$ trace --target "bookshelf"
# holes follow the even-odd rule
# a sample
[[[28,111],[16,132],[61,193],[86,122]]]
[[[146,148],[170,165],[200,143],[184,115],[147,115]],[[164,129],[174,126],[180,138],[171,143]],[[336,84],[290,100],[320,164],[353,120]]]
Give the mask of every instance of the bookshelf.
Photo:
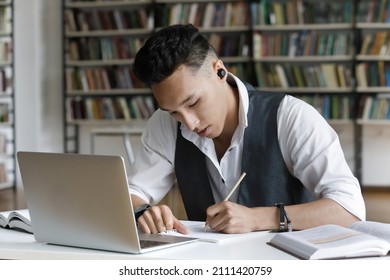
[[[383,187],[388,187],[390,180],[387,167],[390,164],[388,144],[390,132],[390,114],[389,110],[390,94],[390,50],[389,46],[390,20],[389,14],[390,10],[390,5],[389,1],[385,0],[374,1],[370,0],[360,0],[357,6],[356,21],[356,32],[359,38],[357,45],[356,66],[356,77],[357,81],[356,92],[359,97],[359,103],[356,121],[361,131],[361,135],[357,140],[361,142],[360,157],[363,172],[361,180],[363,185]]]
[[[149,96],[151,91],[141,86],[134,86],[124,82],[122,86],[110,86],[108,90],[102,82],[93,82],[93,77],[103,77],[97,80],[104,81],[104,75],[113,76],[121,74],[115,72],[130,68],[133,56],[142,43],[143,39],[163,26],[179,23],[192,23],[206,35],[229,70],[244,80],[263,90],[272,91],[283,91],[297,96],[312,104],[332,123],[339,123],[344,126],[352,121],[354,99],[350,96],[354,89],[353,69],[354,59],[354,32],[353,23],[354,1],[331,1],[332,5],[313,0],[309,1],[237,1],[215,0],[181,1],[173,0],[137,1],[76,1],[64,0],[64,63],[65,145],[65,151],[77,151],[78,129],[80,125],[127,125],[142,122],[143,118],[109,117],[94,117],[96,102],[103,103],[102,107],[109,107],[118,98],[135,100],[141,96]],[[132,53],[122,56],[117,55],[119,51],[105,52],[102,46],[113,45],[119,38],[128,40]],[[132,11],[137,14],[142,12],[145,23],[140,25],[134,24],[130,27],[121,20],[127,12],[130,16]],[[323,50],[313,51],[317,40],[323,40]],[[287,15],[298,14],[292,22],[287,22]],[[305,44],[305,52],[299,53],[300,44]],[[293,71],[299,80],[291,78]],[[314,75],[320,75],[322,79],[317,79]]]
[[[13,47],[14,38],[13,31],[13,1],[10,0],[6,1],[0,1],[0,189],[15,188],[16,172],[15,145],[15,120],[14,116],[15,112],[14,89],[14,70]]]
[[[253,56],[258,87],[268,91],[282,91],[299,97],[311,104],[327,119],[334,123],[344,123],[353,119],[354,98],[351,96],[354,91],[354,18],[354,1],[350,0],[342,1],[268,1],[264,0],[252,3],[252,11],[257,11],[252,14],[253,30]]]
[[[360,96],[360,106],[357,118],[358,123],[362,125],[390,125],[390,112],[389,108],[390,96],[390,45],[389,41],[390,37],[390,2],[386,0],[377,1],[367,0],[361,0],[358,5],[356,29],[360,37],[359,51],[356,56],[356,68],[357,86],[356,90]]]
[[[179,23],[193,23],[207,36],[229,71],[262,90],[273,92],[285,92],[300,98],[313,105],[328,121],[336,131],[349,140],[341,146],[347,149],[346,155],[347,161],[358,178],[361,174],[362,148],[362,127],[368,125],[376,127],[389,126],[390,110],[388,105],[390,98],[390,20],[384,16],[390,14],[390,0],[332,0],[328,1],[312,0],[256,0],[238,1],[216,0],[145,0],[79,1],[63,0],[64,45],[63,74],[65,152],[78,152],[79,132],[80,127],[112,126],[143,126],[145,121],[155,108],[150,90],[137,82],[132,75],[131,68],[134,56],[145,38],[163,26]],[[382,118],[368,115],[367,111],[382,111]],[[377,52],[371,50],[374,40]],[[99,107],[104,111],[98,113]]]
[[[251,13],[253,48],[253,65],[255,69],[256,83],[257,87],[268,92],[284,92],[297,97],[314,106],[324,117],[339,135],[347,162],[359,179],[361,171],[360,160],[360,142],[355,140],[360,136],[360,131],[355,122],[355,114],[357,105],[355,70],[356,41],[355,20],[355,13],[357,1],[351,0],[338,1],[334,0],[326,1],[310,0],[304,1],[296,0],[292,1],[278,0],[261,0],[251,2]]]

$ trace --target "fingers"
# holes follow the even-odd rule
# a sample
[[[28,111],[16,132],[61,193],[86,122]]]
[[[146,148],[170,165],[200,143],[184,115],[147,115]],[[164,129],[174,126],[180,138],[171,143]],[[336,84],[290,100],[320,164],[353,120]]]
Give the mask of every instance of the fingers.
[[[223,232],[229,219],[232,214],[229,206],[227,202],[223,202],[210,206],[206,211],[207,215],[206,224],[209,227],[213,230]]]
[[[206,224],[213,230],[220,232],[227,233],[237,233],[248,232],[248,221],[246,221],[246,216],[247,218],[249,208],[227,201],[228,202],[222,202],[211,206],[206,210],[207,214]]]
[[[181,223],[180,222],[178,219],[174,218],[174,224],[173,228],[177,230],[177,232],[184,234],[188,234],[189,232],[189,231],[186,226],[185,226]]]
[[[172,213],[169,207],[165,205],[159,205],[157,206],[153,206],[143,213],[143,215],[138,218],[138,224],[141,230],[146,233],[151,233],[155,234],[167,230],[176,229],[178,232],[185,233],[187,232],[187,228],[179,222],[179,221]]]

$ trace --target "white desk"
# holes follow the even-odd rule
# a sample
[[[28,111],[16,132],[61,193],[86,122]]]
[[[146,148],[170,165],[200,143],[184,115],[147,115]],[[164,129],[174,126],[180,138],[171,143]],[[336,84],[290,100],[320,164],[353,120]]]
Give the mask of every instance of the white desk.
[[[25,260],[42,259],[46,260],[51,259],[63,259],[67,260],[76,259],[96,260],[109,259],[115,260],[136,259],[193,259],[197,260],[214,259],[222,260],[227,259],[291,260],[296,258],[275,248],[266,244],[275,233],[265,232],[252,233],[247,236],[236,238],[219,243],[196,242],[144,254],[128,254],[79,248],[53,245],[38,243],[34,239],[33,235],[21,232],[0,228],[0,259],[21,259]]]

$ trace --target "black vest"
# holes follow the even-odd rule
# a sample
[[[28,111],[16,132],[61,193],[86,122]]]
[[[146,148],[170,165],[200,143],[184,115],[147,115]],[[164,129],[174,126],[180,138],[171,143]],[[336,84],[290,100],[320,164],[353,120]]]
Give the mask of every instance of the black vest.
[[[271,206],[280,201],[287,205],[301,203],[313,200],[313,196],[305,189],[300,181],[289,173],[281,153],[277,136],[277,112],[279,105],[286,94],[257,92],[252,86],[247,86],[249,95],[248,126],[245,131],[244,136],[242,163],[242,171],[247,173],[239,188],[238,203],[248,207]],[[206,208],[215,203],[213,198],[204,155],[195,145],[182,136],[179,123],[176,143],[175,160],[175,171],[188,219],[202,221],[206,219]]]

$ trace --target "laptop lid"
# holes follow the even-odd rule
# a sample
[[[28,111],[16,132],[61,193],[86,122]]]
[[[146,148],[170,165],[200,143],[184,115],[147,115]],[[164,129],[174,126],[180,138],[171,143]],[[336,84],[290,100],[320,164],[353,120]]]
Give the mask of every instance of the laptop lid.
[[[126,171],[123,158],[119,156],[89,155],[33,152],[18,152],[17,156],[27,204],[30,214],[35,239],[39,242],[131,253],[141,253],[190,242],[197,239],[184,237],[174,238],[162,235],[142,234],[143,239],[152,238],[153,242],[141,242],[148,244],[148,248],[141,249],[140,240],[128,189]]]

